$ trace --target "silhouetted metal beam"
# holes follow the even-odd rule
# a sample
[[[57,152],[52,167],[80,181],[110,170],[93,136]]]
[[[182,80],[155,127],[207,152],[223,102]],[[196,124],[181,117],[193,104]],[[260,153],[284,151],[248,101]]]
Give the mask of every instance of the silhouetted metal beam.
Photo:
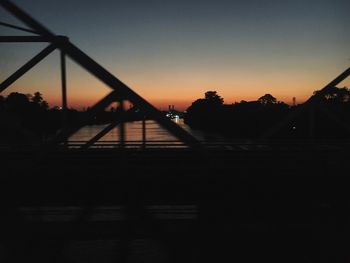
[[[167,118],[157,109],[123,83],[118,79],[97,63],[76,47],[69,42],[65,42],[61,43],[55,43],[58,47],[65,51],[67,55],[96,77],[129,100],[133,104],[137,106],[140,110],[144,111],[147,115],[156,120],[159,124],[165,128],[176,137],[185,143],[194,147],[199,146],[199,142],[191,135],[181,128],[176,124]]]
[[[119,126],[119,133],[120,141],[120,145],[123,146],[125,145],[125,122],[121,122]],[[123,117],[125,113],[125,107],[124,102],[125,101],[121,100],[119,102],[119,108],[122,115]]]
[[[86,54],[67,40],[63,40],[59,38],[26,13],[11,2],[7,0],[0,0],[0,4],[7,10],[28,26],[39,33],[41,36],[46,37],[56,46],[67,54],[72,59],[79,64],[93,75],[109,86],[113,89],[116,90],[133,104],[143,111],[150,117],[154,119],[163,127],[180,140],[190,146],[195,147],[200,147],[200,143],[191,135],[166,117],[157,109],[136,93],[127,86]]]
[[[106,127],[104,129],[91,139],[85,144],[80,148],[85,149],[86,149],[93,145],[95,143],[108,133],[118,125],[122,122],[119,120],[117,120],[110,124]]]
[[[80,147],[83,149],[87,149],[99,140],[119,124],[124,124],[124,121],[123,116],[125,116],[126,115],[122,115],[122,117],[114,121],[103,129],[86,143],[82,146]],[[124,145],[125,141],[125,137],[121,136],[120,141],[121,139],[121,144]],[[123,110],[122,114],[126,114],[131,110],[129,110],[125,112]]]
[[[66,77],[66,64],[65,55],[63,51],[60,52],[61,71],[61,76],[62,94],[62,108],[65,112],[67,109],[67,94]]]
[[[66,64],[65,53],[62,51],[60,51],[61,72],[61,79],[62,97],[62,129],[65,130],[67,129],[67,94],[66,75]]]
[[[4,81],[0,84],[0,93],[3,91],[18,79],[21,77],[32,68],[36,65],[53,51],[57,48],[52,44],[51,44],[43,50],[24,65]]]
[[[61,51],[60,53],[61,71],[61,76],[62,94],[62,107],[65,111],[67,108],[67,95],[66,78],[66,63],[65,56],[64,52]]]
[[[68,127],[64,130],[60,130],[62,131],[57,134],[57,136],[49,143],[54,144],[67,141],[69,137],[79,130],[81,128],[87,124],[91,119],[94,116],[98,113],[102,111],[108,106],[119,98],[116,91],[113,91],[108,94],[102,99],[89,109],[86,113],[86,118],[80,121],[76,126],[68,128]]]
[[[50,42],[47,38],[40,36],[0,36],[0,42],[6,43],[10,43],[21,42],[19,43],[26,42]]]
[[[123,116],[125,116],[126,115],[122,115],[122,117],[114,121],[97,134],[87,142],[80,148],[85,149],[86,149],[93,145],[96,142],[108,133],[119,124],[124,124],[124,120]],[[111,102],[113,102],[116,100],[117,96],[112,91],[113,95],[112,99],[114,99],[115,100]],[[125,140],[124,134],[120,140],[123,140],[123,145]],[[122,114],[125,114],[125,112],[123,109]],[[110,102],[105,108],[111,104]],[[110,99],[106,99],[109,101],[110,101]],[[123,108],[123,104],[121,104],[122,106]],[[128,112],[131,110],[127,111]],[[120,131],[123,132],[125,131]]]
[[[26,32],[37,34],[37,32],[29,29],[25,28],[10,24],[2,22],[0,22],[0,25],[14,29],[20,30]]]
[[[334,87],[344,80],[349,76],[350,76],[350,67],[347,69],[337,77],[333,80],[320,91],[326,91],[327,88]]]
[[[88,111],[91,115],[94,115],[99,112],[103,110],[114,102],[120,98],[118,92],[113,90],[102,99],[95,104],[95,105],[91,107]]]
[[[99,140],[113,129],[122,122],[121,121],[119,118],[118,120],[116,120],[107,126],[101,131],[87,142],[87,143],[80,147],[83,149],[86,149],[90,147]]]
[[[308,107],[310,107],[321,100],[322,96],[326,94],[327,93],[327,89],[334,87],[344,80],[349,76],[350,76],[350,67],[347,69],[334,79],[318,92],[314,95],[309,98],[306,102],[299,106],[285,119],[281,122],[274,126],[263,134],[260,138],[264,139],[268,138],[280,130],[287,125],[295,118],[300,114]]]
[[[144,116],[142,120],[142,147],[145,148],[146,146],[146,117]]]

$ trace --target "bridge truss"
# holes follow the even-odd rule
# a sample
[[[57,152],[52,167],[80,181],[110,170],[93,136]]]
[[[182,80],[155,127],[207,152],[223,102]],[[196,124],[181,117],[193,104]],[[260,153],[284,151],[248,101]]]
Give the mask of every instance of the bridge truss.
[[[88,110],[87,118],[73,127],[64,127],[51,143],[56,144],[66,142],[70,136],[76,132],[99,113],[113,103],[118,102],[120,110],[125,111],[125,102],[129,102],[139,109],[145,117],[154,120],[178,139],[187,145],[194,148],[202,148],[203,145],[195,138],[172,121],[166,117],[161,112],[112,74],[69,41],[68,37],[57,35],[52,32],[20,8],[8,0],[0,0],[0,5],[28,27],[25,28],[2,22],[0,24],[1,25],[33,34],[29,36],[0,36],[0,42],[6,43],[25,42],[45,42],[50,44],[0,84],[0,93],[7,88],[55,50],[60,50],[61,74],[62,98],[63,124],[67,110],[66,56],[67,56],[81,66],[87,71],[112,89],[113,90]],[[261,137],[262,141],[270,138],[292,122],[298,115],[308,112],[309,116],[309,135],[312,139],[314,129],[313,108],[319,108],[321,99],[331,88],[335,87],[350,75],[350,68],[348,68],[294,111],[286,118],[266,131]],[[88,148],[96,143],[106,134],[117,126],[119,126],[120,136],[119,144],[123,145],[125,141],[125,130],[123,118],[118,118],[108,125],[94,137],[81,146],[83,148]],[[322,108],[320,109],[331,119],[350,133],[350,125],[345,123],[326,109]],[[145,145],[146,137],[146,128],[145,121],[143,121],[142,130],[142,141]]]
[[[65,116],[67,109],[67,92],[66,69],[66,56],[73,60],[88,72],[112,89],[113,90],[88,110],[88,118],[77,125],[73,127],[65,127],[63,122],[63,128],[51,143],[56,144],[66,142],[70,136],[86,125],[87,122],[113,103],[117,102],[122,112],[125,112],[125,101],[138,108],[145,118],[152,119],[182,142],[191,147],[196,148],[200,147],[199,141],[175,123],[168,118],[161,112],[94,60],[76,46],[69,41],[68,37],[56,35],[40,23],[27,13],[10,1],[6,0],[0,0],[0,5],[2,7],[27,26],[27,28],[21,27],[0,21],[0,25],[34,34],[29,36],[0,36],[0,42],[5,43],[27,42],[31,43],[36,42],[46,42],[50,44],[0,84],[0,93],[2,92],[55,50],[60,50],[61,75],[62,97],[62,104],[63,116]],[[101,131],[82,146],[82,148],[88,148],[95,143],[115,127],[119,125],[120,137],[120,144],[124,144],[125,140],[125,130],[123,118],[118,118],[107,126]],[[145,128],[146,130],[145,121],[143,121],[142,130],[143,144],[146,139]]]

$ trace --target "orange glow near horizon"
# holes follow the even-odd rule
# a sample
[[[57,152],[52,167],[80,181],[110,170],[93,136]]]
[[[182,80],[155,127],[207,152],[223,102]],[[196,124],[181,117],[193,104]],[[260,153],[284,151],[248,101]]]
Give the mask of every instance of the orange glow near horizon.
[[[121,69],[113,65],[109,65],[116,76],[136,92],[159,109],[164,110],[168,109],[168,105],[175,105],[175,108],[182,111],[187,109],[196,99],[203,98],[206,91],[215,90],[223,98],[226,105],[244,100],[249,101],[256,100],[268,92],[279,100],[291,105],[294,96],[298,104],[302,103],[310,97],[315,90],[320,90],[345,69],[340,66],[331,69],[319,68],[305,73],[303,69],[295,68],[286,68],[279,70],[267,70],[262,67],[258,67],[252,71],[250,67],[244,68],[236,68],[235,64],[214,72],[209,68],[156,70],[144,68],[142,71]],[[17,81],[1,95],[6,95],[15,91],[27,94],[32,94],[37,91],[41,92],[50,107],[61,105],[60,74],[57,58],[53,56],[39,64]],[[68,106],[80,110],[92,106],[112,90],[68,59],[67,70]],[[338,85],[339,87],[350,86],[349,78]],[[7,71],[2,78],[10,74],[11,70]]]
[[[164,110],[168,109],[168,105],[174,105],[177,110],[185,110],[197,99],[203,98],[206,91],[213,90],[217,91],[220,96],[224,98],[224,104],[230,104],[244,100],[249,101],[257,100],[261,96],[269,92],[280,101],[291,104],[293,97],[296,97],[298,103],[302,103],[312,95],[313,91],[321,89],[325,84],[320,81],[313,84],[313,88],[307,88],[302,86],[294,87],[291,85],[285,85],[283,89],[279,89],[271,85],[268,89],[252,86],[240,84],[241,90],[233,87],[226,87],[216,88],[215,85],[204,85],[204,88],[176,88],[172,87],[168,90],[155,86],[151,88],[139,88],[142,92],[138,93],[160,110]],[[110,92],[110,90],[103,87],[90,87],[86,86],[82,87],[77,86],[68,88],[68,104],[70,108],[75,108],[81,110],[93,105]],[[3,95],[7,95],[12,92],[17,91],[26,94],[32,94],[37,91],[42,92],[44,99],[49,102],[50,107],[61,105],[61,96],[58,83],[54,88],[55,92],[52,91],[48,92],[39,85],[29,85],[29,88],[21,85],[9,88]],[[344,85],[340,85],[341,87],[345,86],[349,87],[349,81],[344,81]],[[138,88],[133,90],[137,92]]]
[[[267,93],[271,94],[279,100],[292,105],[292,98],[296,97],[297,103],[302,103],[310,97],[314,91],[322,88],[332,80],[339,72],[335,75],[327,74],[320,76],[316,74],[308,79],[304,78],[297,79],[294,75],[295,82],[290,81],[284,76],[284,78],[275,76],[274,78],[267,76],[254,79],[250,79],[243,76],[233,76],[232,80],[225,78],[214,79],[210,80],[208,77],[188,79],[182,78],[171,81],[165,77],[157,82],[150,80],[141,79],[129,80],[131,88],[159,109],[164,110],[168,109],[168,105],[175,105],[175,108],[182,111],[187,109],[196,99],[203,98],[206,91],[213,90],[217,91],[220,96],[224,98],[224,104],[231,104],[242,100],[251,101],[256,100],[261,96]],[[70,108],[74,108],[81,110],[93,105],[110,92],[110,89],[92,77],[78,74],[78,77],[72,77],[68,82],[68,103]],[[16,91],[27,94],[28,93],[32,94],[37,91],[41,92],[51,107],[61,105],[60,83],[58,78],[40,81],[36,78],[25,77],[17,82],[2,94],[6,96],[10,93]],[[338,87],[350,86],[350,80],[348,79],[339,84]]]

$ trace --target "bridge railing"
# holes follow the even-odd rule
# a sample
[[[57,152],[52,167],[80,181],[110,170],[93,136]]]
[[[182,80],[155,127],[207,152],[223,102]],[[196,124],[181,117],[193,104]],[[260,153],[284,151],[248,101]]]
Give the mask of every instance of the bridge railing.
[[[200,141],[204,149],[211,150],[240,151],[268,151],[272,150],[295,151],[301,151],[305,149],[328,150],[350,149],[350,141],[338,140],[296,141],[287,140],[273,141],[257,141],[235,140],[230,141],[226,140],[210,141],[204,141]],[[135,140],[125,141],[122,143],[118,140],[99,141],[87,149],[81,147],[87,143],[83,140],[72,140],[57,146],[56,150],[74,150],[79,149],[88,151],[90,149],[97,150],[101,149],[132,150],[181,149],[189,149],[189,146],[182,142],[174,140],[157,140],[144,142],[140,140]],[[0,151],[39,151],[46,148],[42,145],[29,143],[14,145],[12,144],[0,143]]]

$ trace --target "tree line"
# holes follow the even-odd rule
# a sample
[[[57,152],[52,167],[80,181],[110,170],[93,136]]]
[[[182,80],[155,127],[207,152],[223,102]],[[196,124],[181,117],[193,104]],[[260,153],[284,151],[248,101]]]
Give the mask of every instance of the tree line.
[[[345,87],[341,88],[335,87],[331,87],[321,93],[317,90],[312,94],[319,97],[318,102],[308,106],[302,105],[290,105],[278,100],[270,94],[266,94],[254,101],[243,101],[230,104],[225,104],[223,98],[215,91],[209,91],[205,93],[204,98],[195,100],[187,110],[184,119],[191,128],[210,131],[214,131],[234,138],[257,139],[290,116],[295,111],[301,111],[296,116],[274,134],[273,138],[286,139],[290,139],[294,138],[301,139],[309,138],[324,139],[348,138],[350,134],[350,130],[348,124],[350,124],[350,90]]]
[[[99,112],[93,115],[88,111],[81,111],[71,108],[64,110],[57,106],[50,108],[48,103],[44,99],[40,91],[33,94],[24,94],[16,92],[12,92],[6,97],[0,95],[0,142],[2,141],[19,144],[25,144],[31,142],[41,142],[55,136],[55,134],[64,127],[74,127],[83,123],[88,125],[97,124],[105,124],[111,122],[123,114],[123,119],[132,120],[141,119],[137,110],[129,109],[127,113],[122,113],[119,108],[113,108]]]
[[[184,120],[191,128],[217,132],[235,138],[256,139],[273,127],[287,118],[294,112],[304,107],[303,111],[284,126],[275,134],[275,138],[307,138],[311,137],[332,139],[337,138],[349,138],[350,130],[350,90],[345,87],[341,88],[333,87],[321,92],[316,90],[313,95],[319,97],[319,101],[311,106],[299,105],[291,106],[277,99],[270,94],[266,94],[254,101],[243,101],[225,105],[223,98],[215,91],[207,91],[203,98],[195,100],[184,115]],[[136,108],[129,109],[127,115],[117,108],[100,112],[93,116],[89,115],[89,111],[78,111],[74,109],[68,109],[64,112],[58,107],[50,107],[39,91],[32,94],[25,94],[14,92],[5,97],[0,96],[0,141],[12,141],[20,143],[27,141],[41,141],[55,135],[63,126],[63,114],[65,114],[65,125],[72,127],[84,122],[86,124],[102,124],[109,123],[124,114],[123,119],[130,121],[144,118]]]

